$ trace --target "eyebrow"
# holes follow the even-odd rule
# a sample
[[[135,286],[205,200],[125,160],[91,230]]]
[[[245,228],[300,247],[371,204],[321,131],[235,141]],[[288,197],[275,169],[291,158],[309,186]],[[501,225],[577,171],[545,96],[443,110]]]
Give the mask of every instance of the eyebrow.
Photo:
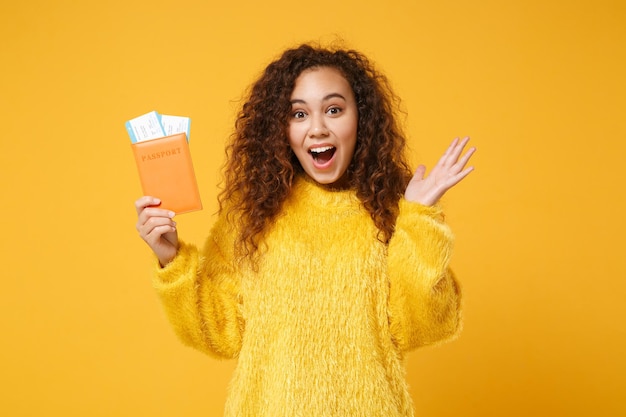
[[[326,95],[322,100],[322,101],[326,101],[331,99],[334,98],[339,98],[345,101],[347,101],[344,96],[338,93],[333,93]],[[289,102],[292,104],[301,103],[306,105],[306,101],[301,99],[294,99]]]

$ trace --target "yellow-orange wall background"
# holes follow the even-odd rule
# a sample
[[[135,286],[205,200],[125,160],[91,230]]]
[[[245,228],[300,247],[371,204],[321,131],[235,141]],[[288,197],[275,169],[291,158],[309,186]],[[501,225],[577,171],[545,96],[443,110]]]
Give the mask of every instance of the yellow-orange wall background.
[[[464,286],[465,330],[457,342],[409,354],[407,372],[418,415],[432,417],[465,416],[626,416],[626,269],[624,172],[626,149],[626,4],[623,0],[569,1],[520,0],[514,1],[283,1],[38,1],[4,1],[0,7],[0,167],[1,171],[0,416],[219,416],[234,363],[214,360],[181,345],[170,330],[151,286],[151,251],[136,235],[133,202],[141,193],[124,121],[151,110],[192,117],[191,146],[205,210],[177,217],[182,238],[200,245],[212,222],[223,151],[241,94],[264,66],[285,48],[306,41],[343,39],[346,45],[363,51],[389,76],[406,109],[412,162],[432,165],[453,137],[469,135],[479,150],[475,157],[476,172],[444,199],[447,217],[457,236],[453,265]]]

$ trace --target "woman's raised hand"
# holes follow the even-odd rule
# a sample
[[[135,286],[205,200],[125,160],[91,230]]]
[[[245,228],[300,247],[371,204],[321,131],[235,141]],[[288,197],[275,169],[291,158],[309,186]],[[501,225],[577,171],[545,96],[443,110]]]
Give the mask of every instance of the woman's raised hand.
[[[156,198],[148,196],[144,196],[135,201],[135,206],[138,217],[136,228],[140,236],[150,247],[158,258],[161,266],[167,265],[176,255],[179,245],[176,224],[173,220],[175,213],[171,211],[157,208],[161,201]]]
[[[474,167],[470,166],[466,168],[467,163],[476,150],[474,147],[468,149],[466,153],[462,155],[463,151],[469,140],[469,136],[461,140],[457,139],[454,140],[429,174],[425,177],[426,168],[423,164],[418,166],[413,177],[410,181],[405,192],[405,196],[406,200],[415,202],[430,206],[435,204],[447,191],[458,183],[473,171]]]

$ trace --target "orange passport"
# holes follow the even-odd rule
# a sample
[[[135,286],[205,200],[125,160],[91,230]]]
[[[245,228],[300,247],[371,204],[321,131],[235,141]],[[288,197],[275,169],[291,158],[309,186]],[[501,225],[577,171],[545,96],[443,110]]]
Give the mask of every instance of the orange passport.
[[[159,198],[161,202],[160,208],[171,210],[178,214],[202,209],[201,201],[188,143],[184,132],[168,136],[135,143],[131,145],[133,150],[140,178],[143,194]]]

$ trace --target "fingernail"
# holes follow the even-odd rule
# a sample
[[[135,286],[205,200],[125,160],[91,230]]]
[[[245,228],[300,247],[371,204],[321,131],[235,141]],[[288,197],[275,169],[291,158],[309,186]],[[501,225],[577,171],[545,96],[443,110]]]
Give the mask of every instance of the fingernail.
[[[175,214],[173,211],[169,211],[168,214],[169,217],[172,218],[176,215]]]

